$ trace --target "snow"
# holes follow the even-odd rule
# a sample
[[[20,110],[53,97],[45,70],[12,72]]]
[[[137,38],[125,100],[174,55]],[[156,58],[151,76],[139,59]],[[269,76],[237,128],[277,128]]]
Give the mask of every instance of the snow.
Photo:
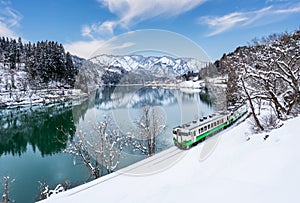
[[[189,80],[191,81],[184,81],[178,84],[178,87],[181,88],[190,88],[197,89],[204,88],[205,86],[205,82],[200,80],[199,81],[195,81]]]
[[[187,151],[183,151],[173,147],[156,155],[119,171],[51,197],[42,202],[97,202],[101,201],[106,202],[190,202],[250,202],[300,202],[299,190],[300,186],[300,150],[299,146],[300,140],[298,134],[300,117],[285,121],[283,126],[268,133],[258,134],[252,135],[249,130],[249,122],[247,121],[226,130]],[[264,140],[266,134],[270,136]]]
[[[177,59],[167,56],[156,57],[152,56],[147,57],[139,55],[127,55],[123,56],[109,55],[101,55],[94,58],[90,59],[90,61],[101,66],[98,67],[110,67],[112,66],[122,68],[129,72],[138,73],[143,70],[152,74],[159,77],[166,77],[171,78],[188,72],[189,71],[197,72],[207,64],[202,62],[196,59],[188,58],[177,58]]]
[[[34,90],[28,83],[28,74],[25,70],[25,64],[21,63],[17,65],[18,69],[14,70],[10,70],[3,65],[3,63],[0,63],[0,107],[12,107],[30,105],[55,103],[69,100],[74,99],[82,99],[88,96],[79,89],[70,89],[70,86],[59,82],[53,81],[49,82],[45,88],[38,90]],[[14,81],[14,88],[10,87],[10,88],[6,87],[7,85],[12,86],[12,77]]]

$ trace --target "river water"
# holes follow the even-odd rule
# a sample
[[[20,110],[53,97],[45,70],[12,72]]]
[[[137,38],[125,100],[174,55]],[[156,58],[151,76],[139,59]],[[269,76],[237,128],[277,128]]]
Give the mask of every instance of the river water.
[[[36,201],[39,197],[39,189],[40,183],[44,183],[53,188],[60,183],[67,182],[74,186],[87,182],[93,179],[89,171],[85,165],[74,161],[74,157],[70,154],[64,152],[70,139],[74,139],[79,131],[84,131],[89,132],[95,125],[103,120],[105,116],[110,118],[112,125],[122,133],[125,134],[133,130],[141,112],[142,107],[146,105],[155,106],[164,119],[160,120],[165,127],[158,140],[157,151],[163,150],[173,146],[172,139],[172,128],[183,123],[208,115],[214,111],[208,95],[203,92],[195,92],[136,86],[129,87],[112,87],[100,88],[88,99],[84,101],[73,101],[56,104],[6,109],[0,109],[0,194],[4,194],[4,185],[3,176],[10,176],[9,189],[9,199],[19,203],[28,203]],[[116,170],[127,166],[146,157],[137,153],[133,156],[122,156],[119,164]]]

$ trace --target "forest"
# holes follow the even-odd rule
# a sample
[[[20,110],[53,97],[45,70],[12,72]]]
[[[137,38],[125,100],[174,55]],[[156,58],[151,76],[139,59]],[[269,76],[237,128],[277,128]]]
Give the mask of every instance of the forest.
[[[227,90],[227,99],[229,106],[238,102],[248,102],[252,113],[254,126],[257,131],[269,130],[273,128],[277,128],[281,121],[298,115],[300,111],[300,34],[300,30],[291,33],[275,34],[260,39],[256,38],[247,46],[239,47],[233,52],[228,54],[224,54],[219,63],[221,72],[228,75]]]
[[[70,53],[65,51],[63,45],[53,41],[42,41],[35,43],[27,42],[23,43],[21,38],[13,39],[2,37],[0,40],[0,70],[2,73],[2,79],[0,91],[10,91],[16,89],[20,90],[37,89],[42,89],[46,87],[51,83],[54,83],[59,86],[64,86],[65,88],[72,87],[75,81],[75,77],[79,69],[74,65],[72,57]],[[18,77],[23,81],[16,81],[20,72],[23,72],[23,76]],[[15,83],[22,83],[19,86]]]

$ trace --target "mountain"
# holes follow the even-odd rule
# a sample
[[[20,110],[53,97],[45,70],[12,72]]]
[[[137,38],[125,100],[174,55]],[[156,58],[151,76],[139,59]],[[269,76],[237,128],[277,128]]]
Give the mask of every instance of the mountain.
[[[102,74],[101,77],[104,84],[118,83],[122,78],[122,82],[127,83],[139,83],[152,80],[159,79],[173,79],[177,76],[182,75],[188,72],[198,72],[206,64],[195,59],[189,58],[174,58],[167,56],[158,57],[156,56],[151,56],[147,57],[139,55],[129,55],[121,56],[105,55],[101,55],[94,58],[90,59],[90,62],[97,65],[99,69],[101,69]],[[97,71],[99,74],[99,70]]]

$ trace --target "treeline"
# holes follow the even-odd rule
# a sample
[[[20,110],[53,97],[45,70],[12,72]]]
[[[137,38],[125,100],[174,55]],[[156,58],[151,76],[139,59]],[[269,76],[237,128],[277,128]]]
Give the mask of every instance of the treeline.
[[[298,115],[300,111],[300,30],[290,33],[286,33],[279,35],[271,35],[260,40],[256,38],[249,46],[239,47],[232,53],[228,54],[224,54],[219,63],[222,73],[228,75],[227,94],[227,100],[230,105],[243,101],[248,101],[253,117],[254,122],[257,130],[266,130],[270,128],[275,127],[278,122],[277,120],[281,120]],[[267,115],[259,113],[267,106],[269,106]]]
[[[47,85],[52,82],[58,84],[68,87],[72,87],[75,81],[75,77],[78,71],[78,67],[73,64],[72,57],[69,52],[65,52],[63,45],[56,42],[50,41],[43,41],[35,43],[27,42],[29,43],[23,43],[21,38],[15,39],[11,39],[3,37],[0,40],[0,62],[5,70],[9,70],[12,74],[13,73],[21,69],[27,73],[27,78],[30,83],[30,86],[41,87]],[[15,88],[12,80],[12,88]]]

